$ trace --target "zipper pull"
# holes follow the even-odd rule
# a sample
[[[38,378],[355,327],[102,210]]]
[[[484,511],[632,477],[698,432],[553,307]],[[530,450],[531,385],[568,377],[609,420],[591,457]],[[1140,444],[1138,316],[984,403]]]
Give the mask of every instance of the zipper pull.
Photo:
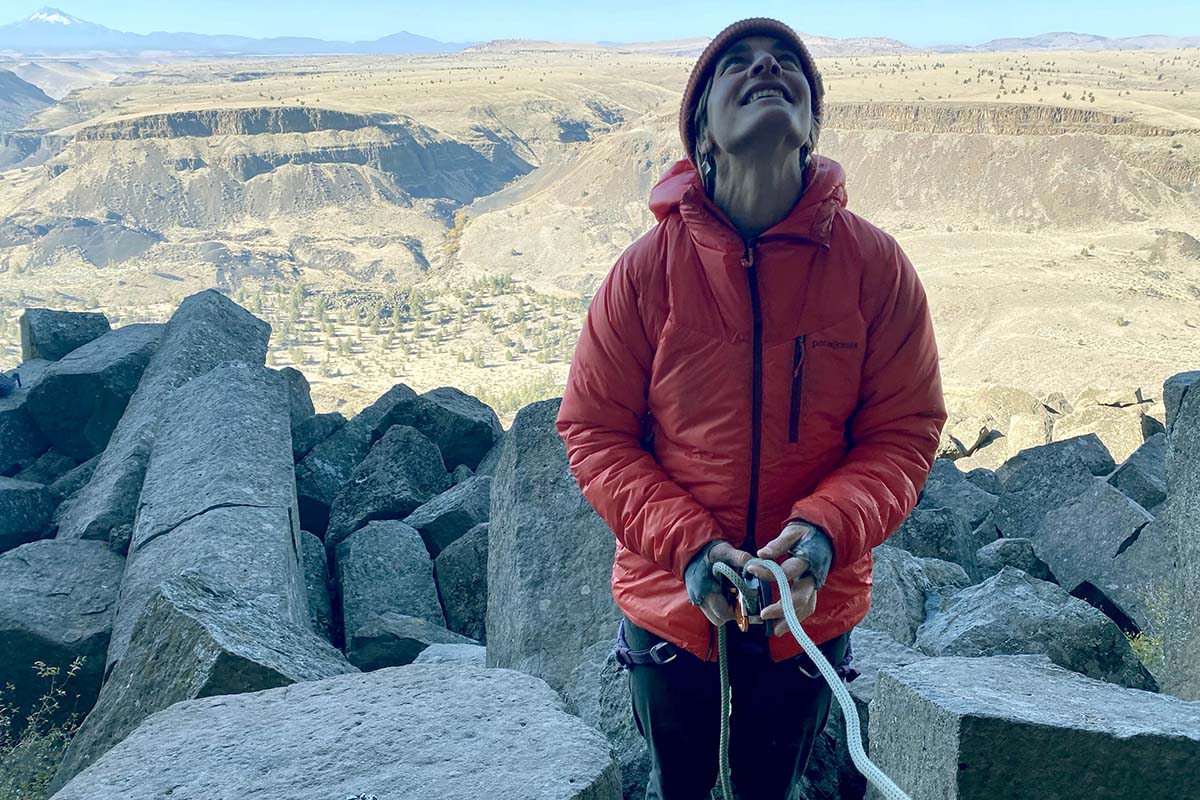
[[[797,336],[798,350],[795,369],[794,367],[793,378],[799,378],[803,365],[805,348],[804,350],[805,335]]]
[[[743,267],[748,269],[754,267],[754,251],[752,245],[746,244],[745,251],[741,262]]]

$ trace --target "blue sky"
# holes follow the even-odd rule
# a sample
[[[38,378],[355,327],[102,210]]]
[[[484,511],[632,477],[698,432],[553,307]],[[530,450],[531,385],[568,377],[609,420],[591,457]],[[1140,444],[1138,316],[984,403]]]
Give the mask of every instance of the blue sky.
[[[236,34],[259,37],[293,35],[343,40],[373,39],[403,30],[445,41],[477,41],[498,38],[531,38],[570,41],[644,41],[713,35],[731,21],[747,16],[774,16],[804,33],[838,37],[879,36],[894,38],[916,47],[937,44],[978,44],[993,38],[1027,36],[1053,31],[1069,31],[1115,37],[1149,34],[1200,35],[1200,1],[1151,2],[1136,8],[1134,3],[1099,0],[1011,0],[1005,2],[840,0],[818,3],[778,2],[739,3],[696,0],[605,0],[601,2],[450,0],[446,3],[371,0],[301,3],[290,0],[207,0],[185,3],[160,0],[64,0],[58,3],[0,1],[0,24],[22,19],[44,5],[55,5],[71,15],[120,30],[144,34],[156,30]]]

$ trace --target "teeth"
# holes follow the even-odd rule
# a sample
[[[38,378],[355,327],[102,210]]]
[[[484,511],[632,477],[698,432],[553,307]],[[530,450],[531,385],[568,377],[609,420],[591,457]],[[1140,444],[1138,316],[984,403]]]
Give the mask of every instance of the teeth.
[[[783,93],[777,89],[765,89],[763,90],[759,90],[753,93],[747,102],[753,102],[763,97],[770,96],[783,98]]]

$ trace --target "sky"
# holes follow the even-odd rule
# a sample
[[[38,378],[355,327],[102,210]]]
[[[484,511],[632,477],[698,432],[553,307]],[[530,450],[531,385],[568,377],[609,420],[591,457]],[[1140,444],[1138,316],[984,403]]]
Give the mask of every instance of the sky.
[[[696,0],[604,0],[600,2],[453,0],[446,3],[373,0],[298,3],[293,0],[208,0],[186,3],[157,0],[68,0],[30,3],[0,0],[0,24],[23,19],[46,4],[79,18],[128,32],[176,31],[253,36],[309,36],[331,40],[368,40],[404,30],[446,42],[482,41],[503,38],[630,42],[712,36],[732,21],[749,16],[771,16],[786,22],[801,33],[842,38],[865,36],[889,37],[917,47],[939,44],[979,44],[994,38],[1031,36],[1056,30],[1121,37],[1149,34],[1200,35],[1200,2],[1189,0],[1135,3],[1103,0],[1009,0],[1005,2],[842,0],[815,4],[770,0],[753,4]]]

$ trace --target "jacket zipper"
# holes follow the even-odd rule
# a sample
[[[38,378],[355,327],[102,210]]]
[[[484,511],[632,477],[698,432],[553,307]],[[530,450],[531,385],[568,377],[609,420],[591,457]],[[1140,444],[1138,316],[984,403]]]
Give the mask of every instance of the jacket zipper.
[[[798,428],[804,359],[804,334],[795,338],[790,408],[789,413],[789,442],[794,443],[798,441]]]
[[[754,555],[757,551],[755,539],[759,483],[759,470],[761,454],[762,354],[762,321],[753,245],[746,242],[744,257],[742,262],[747,271],[753,319],[753,360],[751,469],[746,541],[742,549]]]

